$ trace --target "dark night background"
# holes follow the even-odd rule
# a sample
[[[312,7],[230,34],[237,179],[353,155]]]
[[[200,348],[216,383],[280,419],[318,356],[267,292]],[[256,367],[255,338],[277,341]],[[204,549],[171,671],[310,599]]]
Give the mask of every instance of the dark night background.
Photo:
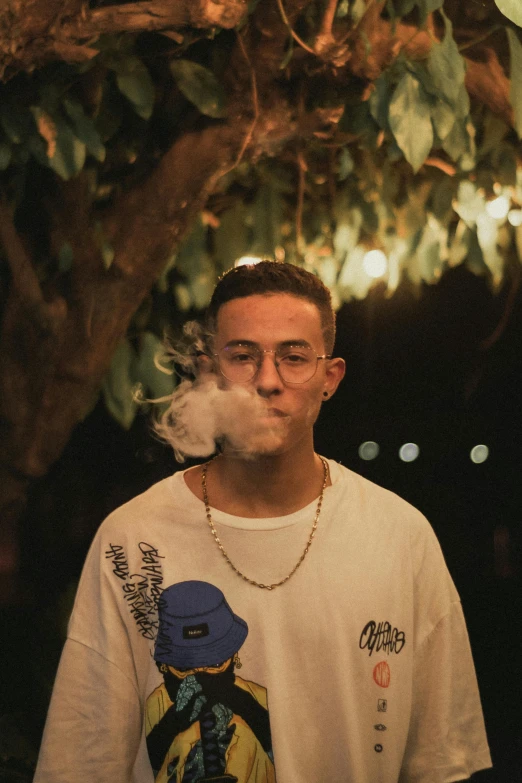
[[[460,267],[447,272],[438,285],[417,290],[404,283],[390,299],[377,286],[365,300],[344,305],[338,315],[337,354],[347,359],[347,377],[334,399],[325,405],[317,428],[316,449],[406,498],[426,515],[434,527],[463,602],[471,640],[495,769],[476,778],[493,783],[514,783],[522,779],[522,697],[520,666],[522,659],[521,529],[522,485],[522,294],[510,280],[494,295],[487,281]],[[147,416],[139,415],[130,432],[124,432],[107,414],[101,401],[87,420],[78,428],[61,459],[46,478],[34,486],[24,524],[21,556],[22,602],[0,609],[2,640],[0,658],[5,699],[0,728],[0,755],[18,755],[5,781],[30,780],[27,771],[37,749],[72,597],[86,551],[98,525],[112,509],[180,467],[167,450],[150,436]],[[358,458],[359,444],[370,439],[379,443],[381,453],[369,463]],[[398,456],[400,445],[411,440],[420,446],[420,455],[414,463],[403,463]],[[473,464],[469,456],[472,446],[482,443],[490,447],[489,459],[483,464]],[[507,314],[507,322],[498,338],[488,350],[480,347]]]

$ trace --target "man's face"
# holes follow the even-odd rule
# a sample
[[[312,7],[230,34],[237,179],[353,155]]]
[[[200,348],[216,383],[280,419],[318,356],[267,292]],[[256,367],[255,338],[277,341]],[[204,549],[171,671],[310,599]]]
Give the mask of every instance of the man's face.
[[[258,453],[271,454],[282,453],[292,449],[313,446],[313,427],[324,399],[323,393],[333,394],[344,373],[344,363],[342,359],[318,360],[316,372],[311,379],[299,384],[282,381],[274,362],[274,353],[262,354],[261,366],[252,380],[242,385],[250,389],[263,404],[261,427],[267,434],[258,447]],[[309,346],[317,356],[326,354],[319,311],[315,304],[290,294],[272,294],[268,295],[256,295],[235,299],[223,305],[218,312],[214,349],[216,353],[239,342],[255,346],[261,350],[273,351],[285,345],[297,344]],[[224,385],[229,387],[235,384],[223,379]]]

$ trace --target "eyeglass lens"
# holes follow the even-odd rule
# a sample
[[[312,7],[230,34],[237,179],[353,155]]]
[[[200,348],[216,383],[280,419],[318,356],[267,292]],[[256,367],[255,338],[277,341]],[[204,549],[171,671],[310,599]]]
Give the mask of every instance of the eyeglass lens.
[[[286,346],[274,352],[275,363],[282,380],[291,383],[303,383],[311,379],[315,373],[317,368],[318,357],[313,350],[304,346]],[[221,373],[228,379],[234,382],[242,383],[252,380],[257,373],[262,363],[264,352],[253,347],[240,346],[229,346],[219,351],[218,355]]]

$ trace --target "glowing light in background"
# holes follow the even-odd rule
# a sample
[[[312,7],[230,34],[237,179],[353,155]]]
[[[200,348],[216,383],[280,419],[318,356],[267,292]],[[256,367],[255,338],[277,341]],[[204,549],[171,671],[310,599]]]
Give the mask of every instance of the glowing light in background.
[[[362,443],[359,447],[358,452],[360,458],[364,460],[369,461],[375,459],[378,455],[380,450],[379,446],[376,442],[372,441],[367,441]]]
[[[515,227],[522,225],[522,209],[511,209],[508,214],[508,220],[511,225]]]
[[[470,453],[470,457],[472,461],[476,464],[480,464],[486,461],[489,455],[489,450],[487,446],[483,444],[480,444],[473,447]]]
[[[236,260],[234,266],[237,267],[244,265],[251,265],[256,264],[262,261],[263,259],[259,257],[253,256],[244,256]]]
[[[381,277],[386,273],[388,265],[387,257],[383,251],[375,249],[367,252],[363,259],[363,267],[368,276],[375,278]]]
[[[506,196],[502,195],[486,203],[486,210],[490,217],[501,220],[505,219],[507,217],[510,210],[510,200]]]
[[[418,445],[414,443],[407,443],[402,445],[399,451],[399,456],[402,461],[407,462],[412,462],[419,456],[420,450]]]

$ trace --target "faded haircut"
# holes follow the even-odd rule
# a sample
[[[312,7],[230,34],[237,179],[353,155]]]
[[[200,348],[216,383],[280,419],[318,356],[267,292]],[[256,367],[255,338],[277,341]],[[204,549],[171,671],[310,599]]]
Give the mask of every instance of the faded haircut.
[[[224,304],[235,299],[254,295],[289,294],[307,300],[316,306],[319,312],[326,352],[328,355],[332,354],[335,340],[335,314],[333,310],[330,291],[317,276],[293,264],[274,261],[265,260],[255,264],[238,266],[225,273],[218,281],[205,315],[205,328],[208,334],[215,334],[217,327],[217,318],[219,310]]]

